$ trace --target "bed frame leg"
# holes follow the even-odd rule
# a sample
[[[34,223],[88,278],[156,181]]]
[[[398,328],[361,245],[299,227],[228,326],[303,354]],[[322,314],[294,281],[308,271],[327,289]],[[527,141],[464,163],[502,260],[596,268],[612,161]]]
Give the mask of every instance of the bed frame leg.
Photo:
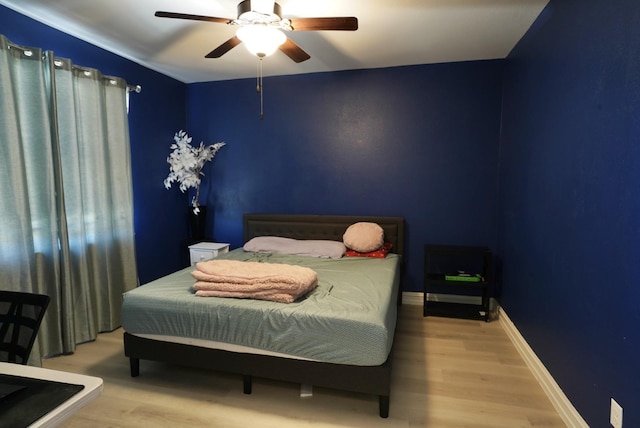
[[[388,418],[389,414],[390,401],[390,397],[381,395],[379,397],[379,414],[381,418]]]
[[[137,358],[130,358],[130,369],[131,377],[138,377],[139,375],[139,366],[140,360]]]
[[[243,378],[243,390],[244,394],[251,394],[252,392],[252,377],[248,375],[244,375]]]

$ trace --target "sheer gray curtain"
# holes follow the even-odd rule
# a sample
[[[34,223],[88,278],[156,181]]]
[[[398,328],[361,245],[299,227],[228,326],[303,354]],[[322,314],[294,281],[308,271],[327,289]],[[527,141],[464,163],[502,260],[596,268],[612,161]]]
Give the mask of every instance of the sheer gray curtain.
[[[69,60],[54,58],[53,53],[14,45],[0,34],[0,288],[49,294],[52,299],[30,360],[36,364],[41,356],[72,352],[76,344],[94,339],[98,332],[112,330],[120,325],[121,294],[138,285],[134,249],[133,208],[128,126],[126,108],[126,83],[122,79],[102,76],[99,71],[75,66]]]

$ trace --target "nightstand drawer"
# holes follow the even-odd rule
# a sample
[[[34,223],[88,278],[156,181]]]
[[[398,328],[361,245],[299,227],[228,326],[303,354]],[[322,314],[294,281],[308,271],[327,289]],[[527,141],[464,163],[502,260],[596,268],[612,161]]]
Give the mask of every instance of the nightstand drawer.
[[[189,246],[190,255],[190,259],[191,265],[195,265],[197,262],[210,260],[215,258],[220,254],[227,253],[229,250],[229,243],[222,243],[203,242]]]

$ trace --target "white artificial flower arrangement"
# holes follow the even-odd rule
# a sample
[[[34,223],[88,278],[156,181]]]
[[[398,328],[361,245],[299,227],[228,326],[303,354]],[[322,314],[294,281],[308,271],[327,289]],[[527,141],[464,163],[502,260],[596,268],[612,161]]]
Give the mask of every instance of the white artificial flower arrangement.
[[[204,176],[202,169],[206,162],[211,161],[220,148],[227,144],[224,142],[219,142],[206,147],[202,141],[199,146],[191,146],[192,138],[185,131],[181,130],[174,135],[174,143],[169,147],[173,150],[167,159],[170,166],[170,173],[164,181],[166,189],[171,188],[172,183],[176,182],[180,183],[179,188],[183,193],[190,188],[195,188],[196,192],[192,200],[193,213],[197,215],[200,212],[199,203],[201,176]]]

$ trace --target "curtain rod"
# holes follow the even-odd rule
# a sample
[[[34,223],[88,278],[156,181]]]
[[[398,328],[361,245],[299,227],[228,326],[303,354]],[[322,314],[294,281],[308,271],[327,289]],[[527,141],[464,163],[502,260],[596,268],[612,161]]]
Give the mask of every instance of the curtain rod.
[[[127,92],[132,92],[139,93],[142,91],[142,87],[139,85],[127,85]]]

